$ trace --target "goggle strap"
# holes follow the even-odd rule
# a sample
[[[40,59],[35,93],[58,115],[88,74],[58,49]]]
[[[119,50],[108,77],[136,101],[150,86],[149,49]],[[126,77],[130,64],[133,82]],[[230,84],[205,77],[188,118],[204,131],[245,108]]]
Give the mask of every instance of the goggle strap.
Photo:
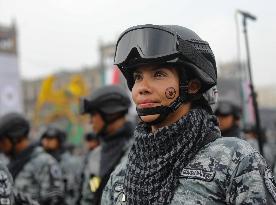
[[[136,108],[138,115],[140,118],[141,120],[141,116],[143,116],[159,114],[159,117],[153,121],[146,124],[152,125],[157,124],[161,122],[171,113],[177,110],[181,105],[184,101],[183,102],[183,98],[179,97],[177,97],[177,99],[172,103],[168,106],[159,106],[151,108],[144,108],[142,109]]]

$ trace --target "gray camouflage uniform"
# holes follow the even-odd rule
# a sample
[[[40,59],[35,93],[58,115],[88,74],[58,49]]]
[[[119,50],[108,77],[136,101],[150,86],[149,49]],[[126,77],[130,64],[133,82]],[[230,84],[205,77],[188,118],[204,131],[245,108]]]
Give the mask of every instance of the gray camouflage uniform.
[[[101,151],[101,147],[99,146],[94,150],[89,152],[87,156],[86,157],[88,161],[84,163],[83,172],[83,180],[80,188],[80,192],[81,196],[79,196],[79,199],[78,204],[81,205],[89,205],[93,204],[94,198],[93,191],[92,193],[91,186],[91,180],[92,180],[94,176],[98,176],[99,174],[100,165]]]
[[[67,205],[76,205],[76,203],[78,192],[78,173],[80,172],[81,166],[81,160],[76,156],[74,156],[68,152],[63,152],[65,153],[61,154],[61,158],[59,164],[61,168],[62,172],[62,177],[64,182],[65,188],[65,200]]]
[[[13,181],[11,176],[8,170],[2,162],[0,162],[0,205],[9,205],[14,203],[13,193],[12,191]]]
[[[203,205],[226,204],[276,204],[276,190],[274,178],[263,157],[245,141],[235,138],[230,137],[228,138],[220,138],[202,148],[196,155],[194,159],[182,170],[179,176],[179,184],[175,191],[171,204],[185,204],[190,205],[199,204]],[[126,168],[127,158],[125,159],[112,174],[102,196],[102,204],[105,205],[127,204],[127,201],[123,185]]]
[[[276,163],[273,168],[274,178],[276,178]]]
[[[30,195],[32,199],[38,200],[42,204],[52,204],[50,201],[56,198],[63,196],[63,185],[61,173],[61,170],[55,159],[44,151],[42,147],[36,147],[32,153],[29,161],[25,164],[23,168],[14,180],[15,187],[18,192],[22,192]]]

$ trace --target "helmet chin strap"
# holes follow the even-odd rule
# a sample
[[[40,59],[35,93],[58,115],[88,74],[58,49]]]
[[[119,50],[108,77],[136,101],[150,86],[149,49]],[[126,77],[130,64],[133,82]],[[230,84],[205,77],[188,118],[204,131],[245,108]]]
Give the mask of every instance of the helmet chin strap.
[[[145,108],[139,109],[141,108],[136,108],[138,115],[142,121],[141,116],[154,115],[159,114],[159,116],[154,120],[150,122],[147,122],[148,125],[155,125],[160,123],[165,119],[166,119],[169,114],[175,112],[181,105],[181,104],[185,102],[183,98],[179,96],[178,96],[175,101],[172,102],[169,106],[165,106],[163,105],[151,108]]]

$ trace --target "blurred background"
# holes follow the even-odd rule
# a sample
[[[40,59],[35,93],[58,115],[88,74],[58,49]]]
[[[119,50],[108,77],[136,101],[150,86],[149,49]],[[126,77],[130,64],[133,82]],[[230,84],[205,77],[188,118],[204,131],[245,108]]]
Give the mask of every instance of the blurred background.
[[[276,138],[276,84],[275,80],[276,72],[275,66],[276,50],[276,0],[261,1],[257,0],[214,0],[210,1],[198,0],[142,0],[138,1],[112,0],[93,1],[89,0],[0,0],[0,116],[11,111],[18,111],[24,113],[33,124],[32,137],[37,139],[42,128],[50,124],[55,124],[67,131],[69,144],[81,145],[83,141],[82,137],[90,128],[87,118],[78,114],[79,98],[93,93],[94,90],[106,84],[121,84],[126,87],[125,83],[117,70],[113,68],[113,58],[116,40],[122,31],[131,26],[141,24],[175,24],[187,27],[195,31],[205,40],[209,42],[216,56],[219,74],[219,98],[231,100],[241,106],[243,111],[241,124],[254,123],[254,112],[249,85],[249,77],[245,44],[242,25],[243,17],[238,10],[249,12],[256,17],[257,21],[248,20],[247,24],[253,79],[259,105],[262,126],[271,138]]]

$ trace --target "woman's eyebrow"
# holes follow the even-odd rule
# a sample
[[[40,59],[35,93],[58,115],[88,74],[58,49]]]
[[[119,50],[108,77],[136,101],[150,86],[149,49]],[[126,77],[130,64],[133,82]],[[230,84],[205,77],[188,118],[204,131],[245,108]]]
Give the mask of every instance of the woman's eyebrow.
[[[161,69],[165,69],[167,68],[162,65],[155,65],[149,68],[148,69],[153,71]],[[133,70],[133,74],[140,74],[143,72],[138,69],[134,71]]]
[[[135,74],[141,74],[142,72],[138,70],[136,70],[132,73]]]

